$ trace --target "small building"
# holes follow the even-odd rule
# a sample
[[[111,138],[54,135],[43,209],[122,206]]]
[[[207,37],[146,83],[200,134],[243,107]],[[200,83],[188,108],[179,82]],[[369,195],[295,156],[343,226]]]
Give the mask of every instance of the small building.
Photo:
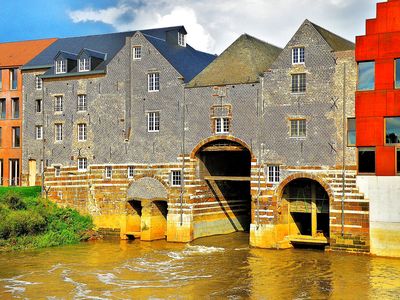
[[[22,78],[20,68],[32,59],[47,47],[53,43],[57,39],[46,39],[44,40],[38,40],[18,42],[0,43],[0,185],[5,186],[17,186],[21,184],[22,135],[23,133],[22,122],[23,118],[22,113]],[[34,83],[36,89],[42,89],[42,83],[38,77]]]
[[[356,96],[356,143],[358,151],[358,172],[357,183],[360,188],[370,200],[370,228],[371,254],[386,256],[400,256],[400,176],[400,119],[400,45],[398,41],[400,37],[400,0],[390,0],[387,2],[377,3],[377,18],[366,20],[366,34],[356,38],[356,60],[358,64],[358,80]]]

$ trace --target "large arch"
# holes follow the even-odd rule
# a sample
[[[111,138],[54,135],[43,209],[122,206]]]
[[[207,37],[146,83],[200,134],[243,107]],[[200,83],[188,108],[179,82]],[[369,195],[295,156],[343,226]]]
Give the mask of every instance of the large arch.
[[[131,183],[127,191],[127,201],[134,200],[140,201],[145,200],[153,201],[160,200],[168,201],[168,193],[166,188],[158,179],[151,177],[143,177]]]

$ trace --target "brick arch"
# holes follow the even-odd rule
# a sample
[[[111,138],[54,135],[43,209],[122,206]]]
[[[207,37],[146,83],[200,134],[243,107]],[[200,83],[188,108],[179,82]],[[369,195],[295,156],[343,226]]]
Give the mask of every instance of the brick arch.
[[[126,192],[128,201],[136,199],[140,201],[142,200],[159,201],[168,201],[169,193],[168,194],[169,187],[162,179],[157,176],[153,175],[149,175],[143,174],[144,175],[137,176],[134,181],[129,184]]]
[[[250,153],[252,161],[255,157],[252,152],[250,147],[247,143],[240,139],[230,135],[219,135],[217,136],[212,136],[205,139],[201,141],[195,146],[190,155],[191,160],[196,158],[196,154],[199,152],[202,147],[209,143],[220,140],[226,140],[235,142],[246,148]]]
[[[308,179],[313,180],[319,183],[324,189],[328,195],[330,204],[334,199],[334,194],[331,188],[328,183],[326,183],[324,179],[316,175],[304,172],[300,172],[302,173],[296,173],[289,176],[284,180],[282,181],[276,190],[275,194],[278,201],[282,199],[283,192],[286,186],[291,182],[297,179]]]

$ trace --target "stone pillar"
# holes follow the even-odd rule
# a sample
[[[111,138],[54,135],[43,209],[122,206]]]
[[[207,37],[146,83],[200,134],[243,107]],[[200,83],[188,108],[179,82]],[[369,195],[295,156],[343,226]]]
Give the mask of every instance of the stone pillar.
[[[165,217],[162,212],[156,204],[152,201],[146,200],[148,201],[142,201],[142,206],[141,229],[141,241],[151,241],[156,240],[165,239],[166,235],[167,221]]]
[[[185,213],[181,215],[180,213],[168,214],[167,234],[167,240],[170,242],[189,242],[193,240],[193,213],[191,209],[190,212],[185,211]]]
[[[317,212],[316,193],[316,183],[314,182],[312,182],[311,187],[311,234],[314,238],[317,234]]]

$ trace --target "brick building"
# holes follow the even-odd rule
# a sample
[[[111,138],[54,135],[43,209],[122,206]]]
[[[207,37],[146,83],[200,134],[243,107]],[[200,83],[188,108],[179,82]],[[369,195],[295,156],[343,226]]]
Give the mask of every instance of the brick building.
[[[54,39],[40,40],[17,42],[1,43],[0,46],[0,185],[7,186],[21,185],[21,164],[22,152],[21,148],[22,144],[22,133],[21,129],[22,125],[22,88],[23,84],[20,69],[21,66],[28,62],[56,40]],[[36,81],[36,88],[41,88],[41,80]]]
[[[366,34],[356,38],[356,60],[358,64],[358,83],[356,95],[356,143],[358,150],[358,184],[363,191],[370,200],[371,253],[379,255],[392,256],[400,256],[400,196],[400,179],[397,175],[400,171],[400,108],[399,104],[400,94],[399,90],[400,82],[400,46],[398,42],[400,38],[400,0],[389,0],[388,2],[378,3],[376,18],[366,21]]]

